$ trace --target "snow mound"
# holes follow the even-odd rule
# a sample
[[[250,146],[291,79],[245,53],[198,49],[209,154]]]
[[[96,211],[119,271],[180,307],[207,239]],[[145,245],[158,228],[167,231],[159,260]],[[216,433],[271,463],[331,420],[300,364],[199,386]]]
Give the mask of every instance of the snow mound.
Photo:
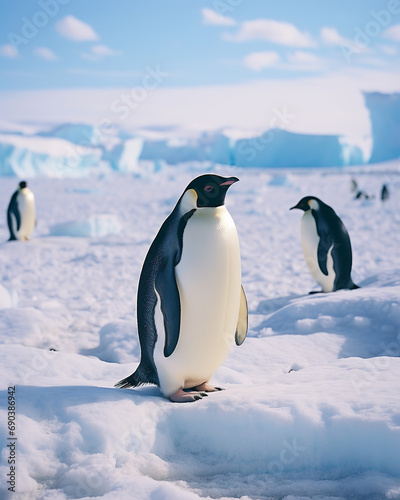
[[[117,216],[105,214],[104,214],[90,216],[87,220],[79,221],[73,221],[57,224],[50,227],[50,235],[55,236],[88,237],[102,237],[114,234],[118,234],[122,228],[119,218]]]
[[[25,308],[10,308],[0,309],[0,344],[15,344],[27,346],[36,346],[49,348],[53,348],[58,341],[57,334],[57,329],[53,321],[44,315],[43,312],[32,307]]]
[[[101,328],[99,335],[100,341],[98,347],[86,351],[86,354],[95,356],[104,361],[118,363],[128,363],[135,359],[139,362],[140,358],[140,349],[138,341],[136,322],[124,321],[120,321],[107,324]]]

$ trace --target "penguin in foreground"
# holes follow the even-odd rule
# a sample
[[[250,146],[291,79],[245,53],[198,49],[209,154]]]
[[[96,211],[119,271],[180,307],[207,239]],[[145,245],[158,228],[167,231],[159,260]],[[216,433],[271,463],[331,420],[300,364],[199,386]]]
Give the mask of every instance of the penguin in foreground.
[[[301,221],[301,240],[303,252],[307,265],[313,277],[322,288],[322,292],[331,292],[342,289],[353,289],[360,288],[351,280],[352,253],[349,235],[343,223],[332,208],[315,197],[308,196],[301,199],[298,203],[289,210],[298,209],[305,211]]]
[[[36,223],[35,208],[35,200],[32,191],[27,187],[27,183],[25,181],[21,181],[18,188],[11,197],[7,212],[7,218],[10,235],[9,241],[12,240],[29,240],[31,233],[32,233]]]
[[[191,402],[202,398],[206,393],[221,390],[211,385],[210,380],[227,355],[234,340],[238,346],[244,342],[247,332],[247,301],[241,282],[241,267],[238,235],[234,222],[224,204],[226,193],[230,186],[239,180],[235,177],[223,177],[213,174],[205,174],[196,178],[189,183],[172,212],[162,225],[149,250],[143,265],[139,281],[137,300],[137,319],[141,353],[141,362],[134,373],[116,384],[120,388],[134,387],[149,383],[158,385],[165,396],[174,402]]]

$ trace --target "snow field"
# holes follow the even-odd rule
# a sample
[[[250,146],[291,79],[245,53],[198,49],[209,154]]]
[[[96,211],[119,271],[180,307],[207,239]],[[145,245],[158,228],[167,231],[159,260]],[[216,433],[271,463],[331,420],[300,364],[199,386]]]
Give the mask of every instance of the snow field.
[[[396,163],[350,170],[269,171],[208,165],[168,167],[148,176],[108,174],[86,179],[32,179],[30,186],[37,199],[38,225],[29,243],[7,242],[6,218],[0,221],[0,377],[2,384],[0,403],[0,438],[3,446],[7,436],[7,386],[16,385],[17,413],[17,488],[21,498],[53,499],[85,498],[154,500],[207,498],[278,499],[367,499],[400,498],[400,330],[399,187]],[[229,190],[226,204],[237,225],[241,245],[243,283],[249,303],[249,336],[241,347],[234,346],[213,381],[227,389],[189,405],[170,404],[153,385],[133,390],[114,390],[113,383],[134,371],[140,357],[135,318],[137,280],[148,246],[189,180],[205,170],[239,176],[240,182]],[[362,289],[310,296],[308,292],[316,287],[303,259],[300,242],[300,213],[288,211],[303,195],[316,195],[333,207],[348,228],[353,248],[353,279]],[[53,228],[72,221],[75,226],[95,218],[99,223],[97,231],[55,233]],[[17,181],[3,177],[0,186],[0,212],[4,213]],[[371,200],[354,200],[349,185],[354,176],[362,188],[376,196]],[[384,204],[377,198],[383,182],[388,182],[392,197]],[[6,447],[2,451],[1,476],[8,472]],[[121,231],[105,231],[118,223]]]

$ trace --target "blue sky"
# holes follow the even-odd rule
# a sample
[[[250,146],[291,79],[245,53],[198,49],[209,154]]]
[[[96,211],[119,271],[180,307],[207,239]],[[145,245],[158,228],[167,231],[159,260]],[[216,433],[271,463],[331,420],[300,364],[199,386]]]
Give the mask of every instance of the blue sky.
[[[216,0],[209,1],[189,0],[68,0],[3,0],[0,5],[0,89],[9,90],[84,88],[109,88],[138,85],[149,66],[168,73],[166,87],[234,84],[265,79],[291,79],[322,75],[331,72],[355,68],[394,72],[399,70],[400,38],[400,2],[396,0],[308,1]]]

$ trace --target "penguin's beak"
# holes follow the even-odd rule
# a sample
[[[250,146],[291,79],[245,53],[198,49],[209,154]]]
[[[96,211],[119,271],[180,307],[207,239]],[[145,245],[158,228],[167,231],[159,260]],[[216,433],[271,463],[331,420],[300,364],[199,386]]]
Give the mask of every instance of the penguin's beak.
[[[300,206],[299,208],[298,204],[294,206],[289,209],[290,210],[296,209],[300,209]]]
[[[240,180],[236,177],[231,177],[219,185],[220,186],[229,186],[239,181]]]

